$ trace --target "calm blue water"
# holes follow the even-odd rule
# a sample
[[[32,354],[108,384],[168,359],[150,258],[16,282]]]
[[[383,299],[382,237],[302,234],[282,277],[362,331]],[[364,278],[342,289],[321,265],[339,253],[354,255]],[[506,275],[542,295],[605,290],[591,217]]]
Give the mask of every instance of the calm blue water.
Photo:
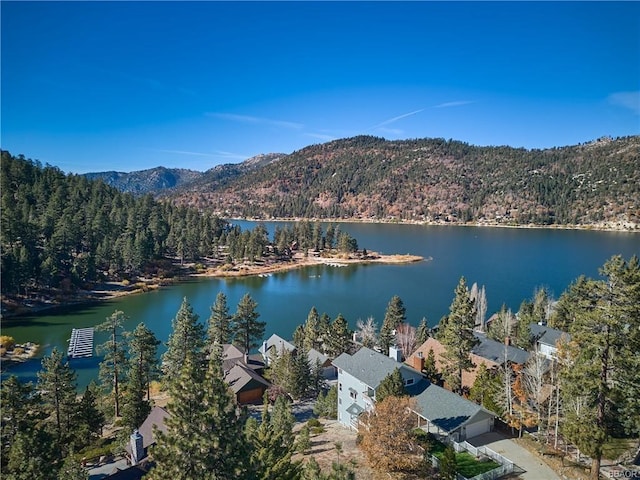
[[[203,321],[207,319],[218,291],[226,293],[232,314],[241,297],[248,292],[257,303],[261,319],[267,322],[265,336],[276,333],[289,338],[297,325],[304,322],[312,306],[334,318],[341,312],[354,328],[357,320],[373,316],[380,325],[388,302],[393,295],[399,295],[404,302],[409,322],[416,325],[424,316],[432,326],[447,312],[460,276],[464,275],[469,286],[475,282],[486,287],[489,316],[504,304],[516,311],[522,300],[531,298],[536,287],[546,286],[557,298],[580,274],[597,278],[599,267],[614,254],[621,254],[626,258],[640,254],[640,235],[627,233],[537,229],[522,229],[372,224],[340,224],[340,228],[358,239],[359,246],[382,253],[416,254],[432,260],[406,265],[359,265],[340,268],[315,266],[265,277],[234,279],[198,279],[145,294],[132,296],[63,313],[3,321],[2,334],[14,336],[19,342],[33,341],[44,345],[46,354],[55,346],[65,351],[71,328],[91,326],[100,323],[116,309],[124,311],[130,318],[126,329],[133,329],[140,322],[146,323],[162,341],[166,341],[171,330],[171,322],[185,296]],[[78,370],[80,386],[86,384],[96,375],[98,359],[73,360],[72,366]],[[34,379],[40,361],[33,361],[12,369],[26,379]],[[96,333],[96,344],[104,341],[106,336]],[[271,232],[276,223],[265,223]],[[239,222],[243,227],[252,226],[250,222]]]

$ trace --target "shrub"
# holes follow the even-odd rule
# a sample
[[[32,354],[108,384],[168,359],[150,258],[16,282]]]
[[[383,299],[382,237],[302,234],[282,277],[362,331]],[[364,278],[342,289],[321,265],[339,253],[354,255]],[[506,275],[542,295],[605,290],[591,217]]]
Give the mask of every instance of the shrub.
[[[9,350],[13,349],[13,348],[15,344],[15,340],[13,337],[5,335],[1,335],[3,336],[0,336],[0,347],[5,348],[3,349]]]
[[[307,421],[307,425],[310,427],[317,427],[321,426],[321,422],[316,418],[311,418]]]

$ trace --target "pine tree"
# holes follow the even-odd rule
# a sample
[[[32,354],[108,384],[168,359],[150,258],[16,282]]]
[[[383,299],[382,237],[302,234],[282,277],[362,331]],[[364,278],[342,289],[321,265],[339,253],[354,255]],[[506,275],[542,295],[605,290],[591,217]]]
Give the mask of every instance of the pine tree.
[[[151,411],[151,405],[149,401],[145,399],[145,374],[141,369],[139,363],[133,362],[130,367],[123,400],[122,413],[122,425],[130,432],[140,427]]]
[[[177,378],[187,356],[191,353],[191,361],[204,365],[205,357],[204,351],[205,341],[205,336],[204,327],[198,321],[198,315],[194,313],[192,308],[185,297],[172,323],[173,331],[169,337],[167,344],[167,350],[162,357],[163,361],[164,378],[165,382],[170,382],[172,379]]]
[[[79,402],[77,416],[78,424],[78,431],[76,437],[80,437],[78,443],[81,445],[88,445],[101,434],[105,421],[104,413],[98,408],[97,401],[97,385],[93,382],[85,388],[85,391]]]
[[[441,375],[437,368],[436,360],[435,355],[433,348],[430,348],[426,358],[424,364],[423,372],[431,383],[439,384],[441,380]]]
[[[319,338],[321,334],[320,329],[320,317],[314,305],[311,309],[307,317],[304,327],[304,334],[303,347],[305,351],[319,348]]]
[[[424,316],[420,322],[416,332],[416,345],[421,346],[425,342],[426,342],[429,337],[429,330],[426,318]]]
[[[351,339],[351,331],[349,330],[347,321],[340,313],[333,322],[330,327],[326,342],[327,344],[327,355],[334,358],[340,355],[340,354],[349,350]]]
[[[292,462],[292,457],[295,452],[295,446],[291,430],[286,428],[288,424],[274,423],[273,418],[268,411],[268,405],[266,401],[262,413],[262,420],[259,426],[248,429],[248,439],[252,446],[252,465],[257,474],[257,478],[261,480],[280,479],[286,480],[300,478],[301,470],[301,461]],[[283,396],[276,401],[284,402]]]
[[[616,410],[622,413],[621,417],[633,419],[625,424],[629,434],[638,434],[640,407],[637,401],[640,391],[637,373],[640,363],[637,353],[640,349],[640,265],[636,256],[627,262],[619,256],[614,256],[604,264],[600,272],[606,279],[598,281],[593,280],[579,284],[578,301],[573,308],[573,320],[570,331],[572,340],[568,348],[568,362],[562,370],[562,380],[565,411],[564,434],[584,453],[592,457],[591,476],[594,480],[598,478],[604,445],[617,420]]]
[[[157,357],[157,347],[161,343],[150,329],[148,329],[144,323],[140,323],[132,333],[127,333],[126,336],[128,340],[129,352],[129,369],[135,368],[139,371],[140,377],[139,381],[143,392],[146,392],[147,400],[150,400],[150,382],[158,378],[159,372]]]
[[[442,356],[445,362],[444,371],[444,376],[452,391],[462,394],[462,372],[471,370],[475,366],[470,358],[471,351],[478,342],[473,333],[476,315],[474,303],[470,298],[464,277],[461,278],[455,290],[455,296],[450,308],[450,312],[444,325],[439,331],[439,339],[446,349]]]
[[[40,401],[39,396],[32,382],[26,383],[21,382],[15,375],[11,375],[6,380],[2,378],[2,383],[0,389],[2,413],[0,417],[2,428],[2,440],[1,444],[2,452],[1,458],[5,461],[8,457],[9,450],[15,438],[19,432],[28,432],[35,428],[39,418],[39,410],[37,407]]]
[[[232,339],[232,317],[229,313],[226,296],[223,292],[219,292],[216,297],[215,302],[211,307],[211,314],[208,321],[208,328],[207,337],[209,345],[213,345],[214,343],[225,344],[231,343]]]
[[[63,458],[73,427],[77,410],[76,399],[76,374],[69,366],[68,362],[63,362],[63,354],[54,347],[51,355],[43,358],[42,363],[42,368],[38,373],[38,390],[41,394],[44,410],[53,416],[54,423],[53,428],[56,441],[55,448],[60,458]]]
[[[246,352],[258,346],[264,335],[266,323],[258,320],[260,315],[257,311],[257,304],[247,292],[242,298],[237,306],[237,310],[233,317],[234,343],[241,349]]]
[[[537,323],[534,313],[534,304],[528,300],[524,300],[521,304],[518,312],[516,315],[517,320],[516,327],[516,333],[514,342],[517,347],[527,350],[531,347],[532,341],[531,329],[530,328],[531,323]]]
[[[163,433],[156,430],[157,442],[151,453],[157,465],[148,476],[153,480],[163,480],[169,478],[177,480],[233,478],[252,478],[246,460],[249,455],[243,433],[244,419],[238,412],[232,395],[223,379],[221,349],[213,350],[206,370],[201,368],[199,353],[189,351],[177,378],[169,384],[170,401],[166,407],[170,415],[166,420],[167,432]]]
[[[396,295],[391,298],[388,304],[382,326],[380,330],[379,341],[380,347],[384,353],[389,351],[389,347],[393,345],[395,341],[395,331],[399,326],[402,323],[406,321],[406,310],[400,297]]]
[[[115,418],[120,416],[120,408],[121,398],[120,385],[125,373],[126,352],[125,341],[123,337],[123,323],[128,319],[123,312],[116,310],[112,315],[106,318],[106,321],[95,327],[99,331],[105,331],[109,333],[109,339],[104,343],[96,347],[96,352],[104,356],[103,360],[100,364],[100,377],[104,387],[113,389],[114,407]]]
[[[404,385],[404,381],[398,368],[396,368],[393,372],[385,377],[378,386],[375,391],[376,404],[382,402],[386,398],[391,396],[398,397],[406,396],[407,392]]]
[[[59,452],[56,452],[57,447],[55,438],[48,431],[38,428],[29,431],[19,432],[14,439],[10,449],[7,460],[3,457],[3,463],[7,461],[7,467],[3,471],[3,478],[5,478],[5,471],[7,480],[52,480],[56,479],[56,468],[52,467],[59,461]]]

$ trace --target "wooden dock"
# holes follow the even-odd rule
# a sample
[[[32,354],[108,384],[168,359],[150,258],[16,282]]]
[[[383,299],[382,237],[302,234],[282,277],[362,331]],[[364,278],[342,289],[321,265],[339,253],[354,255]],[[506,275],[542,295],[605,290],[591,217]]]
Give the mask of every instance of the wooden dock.
[[[89,328],[72,329],[67,355],[69,359],[78,358],[85,358],[93,356],[93,349],[94,327]]]

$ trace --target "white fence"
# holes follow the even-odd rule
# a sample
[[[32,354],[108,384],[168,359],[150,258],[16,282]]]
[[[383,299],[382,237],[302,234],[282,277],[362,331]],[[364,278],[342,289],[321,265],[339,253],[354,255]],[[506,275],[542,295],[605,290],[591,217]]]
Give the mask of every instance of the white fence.
[[[461,452],[465,451],[477,458],[484,456],[490,458],[501,465],[492,470],[475,476],[469,479],[459,474],[456,474],[456,480],[493,480],[514,472],[514,465],[512,461],[485,446],[475,447],[466,441],[459,443],[452,440],[448,442],[456,452]],[[431,462],[433,467],[439,470],[439,459],[431,454]]]

